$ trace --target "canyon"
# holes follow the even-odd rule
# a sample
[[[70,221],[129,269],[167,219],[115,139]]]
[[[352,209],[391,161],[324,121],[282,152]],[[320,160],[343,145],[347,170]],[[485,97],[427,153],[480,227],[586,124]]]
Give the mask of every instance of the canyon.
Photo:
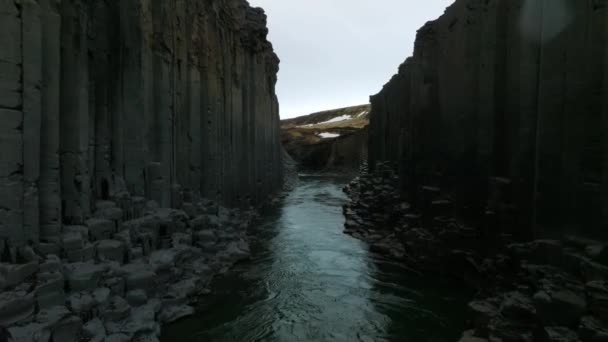
[[[418,30],[413,53],[369,104],[331,110],[281,121],[276,87],[280,61],[268,39],[267,14],[244,0],[105,0],[0,0],[0,291],[0,342],[126,341],[271,340],[393,340],[483,342],[595,342],[608,340],[608,125],[608,2],[604,0],[455,0],[438,19],[429,22]]]

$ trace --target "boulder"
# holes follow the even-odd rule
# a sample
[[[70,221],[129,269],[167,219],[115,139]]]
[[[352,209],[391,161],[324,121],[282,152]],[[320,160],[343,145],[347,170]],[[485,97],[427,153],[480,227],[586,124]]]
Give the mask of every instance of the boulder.
[[[159,320],[164,324],[172,323],[182,318],[189,316],[194,315],[196,311],[192,306],[186,305],[179,305],[177,306],[171,306],[163,308],[159,315]]]
[[[13,287],[23,283],[27,279],[32,277],[39,269],[39,265],[37,261],[24,264],[8,264],[4,263],[0,264],[0,289],[9,287]]]
[[[509,319],[516,321],[535,322],[537,315],[536,308],[534,307],[532,299],[521,292],[510,292],[505,295],[500,307],[500,311],[503,316]]]
[[[545,331],[548,337],[548,342],[581,342],[576,332],[573,331],[565,327],[545,327]]]
[[[156,280],[156,274],[151,267],[146,265],[147,266],[133,268],[131,272],[126,273],[124,276],[126,288],[127,291],[135,290],[139,289],[144,290],[148,293],[153,293],[157,287]]]
[[[585,313],[587,309],[587,305],[585,297],[570,290],[562,289],[563,290],[550,292],[540,291],[533,296],[534,304],[543,323],[550,326],[576,326],[581,318]]]
[[[68,298],[67,303],[72,312],[82,316],[86,315],[94,309],[95,303],[92,296],[89,292],[78,292],[76,293],[72,293]]]
[[[103,322],[99,318],[95,318],[85,324],[83,330],[84,337],[93,342],[102,342],[106,336],[106,331]]]
[[[580,267],[580,272],[586,282],[597,281],[601,280],[608,279],[608,267],[603,264],[587,259],[582,258],[579,263]]]
[[[59,272],[46,272],[38,274],[38,285],[34,291],[37,304],[39,309],[46,309],[58,305],[64,305],[65,301],[65,296],[64,292],[65,282],[63,274]]]
[[[87,242],[82,249],[75,250],[67,252],[66,255],[68,262],[72,263],[81,262],[87,262],[92,261],[95,257],[95,246]]]
[[[133,309],[129,317],[121,321],[109,322],[105,325],[109,334],[124,334],[132,338],[143,335],[150,335],[155,336],[159,330],[159,326],[156,320],[156,315],[158,311],[158,303],[155,301],[151,301],[150,303]]]
[[[120,241],[114,240],[101,240],[95,244],[97,252],[97,259],[104,261],[115,261],[121,263],[125,262],[125,254],[126,252],[124,243]]]
[[[64,226],[63,229],[64,234],[70,234],[74,233],[79,234],[82,238],[83,241],[88,241],[89,239],[89,229],[87,226],[77,225],[73,225],[69,226]]]
[[[108,209],[117,207],[117,205],[114,201],[104,200],[99,200],[95,202],[95,209],[98,210]]]
[[[481,330],[485,330],[492,319],[497,318],[500,314],[499,308],[493,303],[489,301],[476,300],[468,303],[468,307],[472,314],[474,321],[474,325],[476,329]]]
[[[68,284],[69,289],[74,292],[92,290],[98,287],[102,273],[108,268],[103,265],[98,265],[91,263],[78,262],[76,263],[68,264],[64,265],[63,272]]]
[[[127,318],[131,312],[131,308],[127,301],[126,301],[121,297],[115,296],[110,299],[108,306],[105,309],[101,314],[105,321],[116,322]]]
[[[191,233],[192,232],[186,232],[182,233],[174,233],[172,236],[172,247],[177,247],[181,245],[187,246],[191,246],[193,243],[193,237]]]
[[[108,208],[98,209],[94,214],[94,218],[104,219],[112,221],[116,223],[118,223],[122,220],[123,216],[123,210],[119,208],[115,207],[110,207]]]
[[[218,240],[218,238],[215,232],[215,231],[208,229],[203,229],[205,230],[200,230],[195,232],[194,235],[195,237],[195,241],[201,243],[216,243]]]
[[[131,339],[128,335],[119,333],[117,334],[112,334],[107,336],[104,340],[104,342],[131,342]]]
[[[35,305],[34,294],[21,291],[4,291],[0,293],[0,326],[6,327],[27,319],[33,316],[35,309]]]
[[[578,329],[578,335],[583,342],[608,342],[608,328],[601,322],[597,318],[590,316],[586,316],[580,319],[580,323]]]
[[[476,337],[474,334],[474,331],[470,330],[465,332],[462,337],[458,342],[488,342],[488,340],[484,338],[480,337]]]
[[[137,260],[143,257],[144,256],[144,252],[142,247],[134,247],[136,248],[131,248],[129,252],[129,259],[132,260]]]
[[[60,258],[55,255],[47,255],[45,260],[39,265],[39,272],[43,273],[46,272],[54,272],[61,271],[61,268],[62,264]]]
[[[83,238],[81,234],[77,232],[68,232],[70,233],[65,233],[62,237],[62,246],[65,251],[68,252],[82,249],[84,246],[84,242]]]
[[[148,300],[148,296],[144,290],[138,289],[139,290],[135,290],[129,291],[126,295],[126,299],[129,304],[133,307],[138,307],[145,304]]]
[[[96,306],[101,310],[102,310],[107,306],[112,295],[112,291],[108,288],[107,287],[103,287],[101,288],[95,289],[92,293],[93,300],[95,305]]]
[[[593,281],[586,284],[587,295],[589,302],[589,310],[604,322],[608,322],[608,287],[606,281]]]
[[[126,291],[126,282],[124,277],[120,276],[121,277],[113,277],[105,279],[102,283],[102,285],[110,289],[111,293],[111,295],[116,296],[124,296],[124,295]]]
[[[61,248],[59,243],[49,242],[41,242],[35,246],[35,249],[38,254],[47,256],[50,255],[60,255],[61,251]]]
[[[94,218],[86,221],[88,227],[91,240],[95,241],[107,239],[111,239],[113,234],[116,232],[116,226],[114,222],[110,220]]]

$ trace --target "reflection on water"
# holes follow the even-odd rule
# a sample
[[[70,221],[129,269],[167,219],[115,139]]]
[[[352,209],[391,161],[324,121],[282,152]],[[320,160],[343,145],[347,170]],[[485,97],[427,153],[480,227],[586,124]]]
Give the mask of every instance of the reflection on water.
[[[333,177],[303,177],[298,188],[288,196],[280,206],[268,211],[259,225],[252,230],[252,261],[240,265],[214,282],[213,295],[203,300],[199,315],[163,328],[162,341],[399,341],[456,341],[464,323],[463,309],[466,296],[446,280],[421,278],[401,267],[369,252],[364,243],[342,233],[344,221],[341,206],[347,199],[341,190],[346,180]]]

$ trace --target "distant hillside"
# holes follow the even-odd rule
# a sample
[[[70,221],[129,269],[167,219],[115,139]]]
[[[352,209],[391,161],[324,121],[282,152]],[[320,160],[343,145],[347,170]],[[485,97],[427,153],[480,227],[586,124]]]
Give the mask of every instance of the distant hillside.
[[[324,170],[338,168],[356,168],[367,155],[367,126],[369,122],[370,105],[360,105],[356,106],[330,110],[281,121],[281,140],[286,150],[298,163],[300,169]]]
[[[369,124],[369,113],[372,107],[368,104],[342,108],[319,112],[291,119],[281,121],[281,127],[284,129],[294,128],[317,129],[344,128],[363,128]]]

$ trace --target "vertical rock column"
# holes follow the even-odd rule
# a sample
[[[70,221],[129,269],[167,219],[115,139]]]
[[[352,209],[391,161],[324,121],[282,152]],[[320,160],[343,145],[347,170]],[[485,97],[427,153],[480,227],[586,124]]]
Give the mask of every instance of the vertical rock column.
[[[596,63],[602,66],[599,70],[603,70],[603,74],[595,73],[602,79],[597,81],[599,82],[601,91],[596,96],[601,96],[601,112],[602,120],[601,129],[603,133],[600,140],[602,154],[601,161],[601,172],[602,187],[601,192],[602,222],[604,227],[608,227],[608,134],[604,134],[608,131],[608,65],[602,62],[608,59],[608,4],[605,3],[597,9],[596,8],[594,26],[598,29],[600,37],[598,42],[595,46],[595,50],[599,56],[595,59]]]
[[[89,141],[89,84],[87,24],[88,17],[85,4],[77,0],[66,0],[61,3],[62,24],[61,29],[61,84],[60,91],[61,107],[60,130],[61,190],[63,205],[63,218],[65,223],[74,224],[82,223],[90,213],[90,176],[87,164]]]
[[[37,243],[39,239],[56,236],[60,230],[59,165],[59,40],[60,21],[56,6],[47,1],[27,1],[17,4],[12,1],[0,2],[0,12],[3,27],[0,37],[3,48],[0,54],[0,110],[2,114],[0,170],[0,185],[3,194],[0,198],[0,239],[8,241],[9,246],[20,246],[29,242]]]
[[[59,238],[57,234],[60,230],[61,222],[60,162],[59,154],[60,142],[60,63],[61,59],[60,48],[61,18],[59,14],[56,2],[51,0],[41,1],[42,37],[42,47],[41,51],[42,61],[42,72],[43,80],[41,89],[42,93],[42,113],[40,131],[40,140],[41,144],[39,193],[40,205],[40,234],[42,240],[55,240]]]
[[[22,157],[23,179],[23,194],[22,198],[23,212],[23,234],[26,239],[36,243],[39,238],[39,196],[38,187],[40,175],[41,142],[40,138],[42,107],[42,67],[43,31],[42,12],[37,2],[31,0],[21,1],[22,27],[22,76],[23,116],[22,130],[23,144]]]
[[[12,0],[2,0],[0,4],[0,44],[3,48],[0,51],[0,117],[2,121],[0,128],[0,187],[2,191],[0,198],[0,230],[3,254],[6,240],[13,244],[23,243],[25,237],[22,230],[23,224],[23,192],[24,184],[23,153],[24,149],[23,136],[23,113],[22,78],[23,74],[22,43],[22,28],[20,11]]]

